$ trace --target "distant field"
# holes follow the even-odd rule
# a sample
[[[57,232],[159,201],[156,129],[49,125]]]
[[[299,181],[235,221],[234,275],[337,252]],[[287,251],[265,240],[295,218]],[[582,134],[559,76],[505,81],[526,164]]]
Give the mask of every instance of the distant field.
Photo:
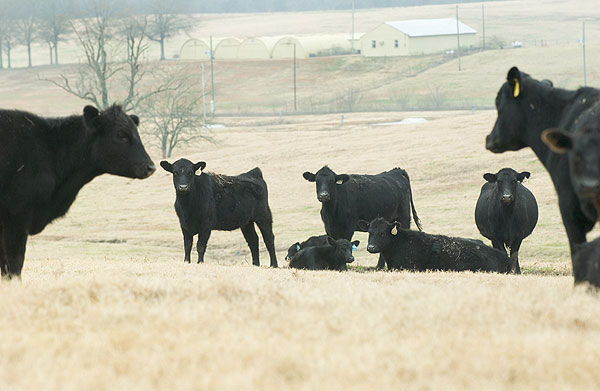
[[[206,161],[208,171],[235,175],[259,165],[268,184],[280,270],[252,267],[249,251],[240,231],[212,233],[204,265],[183,264],[183,243],[173,204],[175,197],[171,176],[162,170],[142,181],[102,175],[83,188],[69,213],[29,240],[22,282],[1,283],[0,390],[226,389],[309,390],[386,389],[587,390],[600,389],[600,295],[584,286],[573,288],[568,246],[550,177],[529,149],[497,155],[484,150],[484,139],[493,127],[496,111],[469,107],[490,107],[509,67],[516,64],[537,78],[550,78],[559,86],[574,88],[581,83],[580,48],[573,42],[559,46],[490,51],[464,57],[460,73],[455,60],[447,62],[440,56],[400,59],[364,59],[358,56],[312,59],[298,62],[299,111],[338,113],[287,115],[293,105],[291,61],[215,62],[217,115],[215,122],[225,126],[213,131],[215,144],[199,142],[177,149],[171,161],[181,157]],[[378,258],[366,252],[367,233],[354,235],[361,243],[349,273],[290,271],[284,259],[289,244],[323,231],[314,185],[303,180],[301,172],[318,170],[325,163],[339,173],[377,173],[399,165],[410,174],[416,208],[426,232],[481,239],[474,222],[474,208],[485,174],[506,167],[532,172],[525,184],[536,195],[541,215],[534,233],[523,242],[519,259],[524,275],[445,273],[371,272]],[[73,71],[71,66],[0,70],[0,107],[25,109],[50,116],[80,113],[85,103],[38,79]],[[563,1],[485,3],[491,19],[523,20],[504,32],[505,36],[559,37],[561,27],[576,28],[579,16],[595,12],[595,1]],[[203,16],[203,27],[224,35],[228,26],[237,35],[254,27],[257,35],[309,25],[325,33],[337,28],[341,13],[303,13],[295,21],[289,14],[233,15],[225,24],[222,15]],[[391,19],[452,16],[453,6],[360,11],[360,30],[385,14]],[[468,110],[405,111],[416,104],[437,103]],[[428,122],[408,125],[375,126],[408,118],[425,118]],[[356,109],[370,112],[348,113],[347,94],[358,90]],[[589,66],[588,84],[600,85],[599,67]],[[465,16],[475,18],[480,5],[461,5]],[[598,46],[590,46],[588,64],[598,64]],[[199,63],[180,63],[187,72],[199,72]],[[260,239],[261,264],[268,265],[268,255]],[[147,144],[147,122],[141,117],[141,133]],[[148,147],[157,164],[161,151]],[[594,24],[590,23],[591,38],[599,35]]]

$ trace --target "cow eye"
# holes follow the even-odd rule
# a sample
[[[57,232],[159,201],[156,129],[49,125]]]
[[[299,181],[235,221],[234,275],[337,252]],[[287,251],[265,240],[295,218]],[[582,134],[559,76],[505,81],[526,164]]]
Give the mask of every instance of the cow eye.
[[[117,136],[118,141],[124,143],[130,142],[129,141],[129,137],[126,133],[122,131],[118,131]]]

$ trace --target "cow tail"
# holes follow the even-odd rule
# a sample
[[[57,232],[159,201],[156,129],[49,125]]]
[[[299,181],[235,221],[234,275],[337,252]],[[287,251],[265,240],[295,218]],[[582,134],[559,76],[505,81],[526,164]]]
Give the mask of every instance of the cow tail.
[[[418,216],[414,205],[412,192],[412,188],[410,183],[410,179],[408,173],[404,170],[402,170],[402,174],[406,177],[408,184],[411,208],[413,217],[413,219],[419,231],[422,231],[422,225],[420,220]]]

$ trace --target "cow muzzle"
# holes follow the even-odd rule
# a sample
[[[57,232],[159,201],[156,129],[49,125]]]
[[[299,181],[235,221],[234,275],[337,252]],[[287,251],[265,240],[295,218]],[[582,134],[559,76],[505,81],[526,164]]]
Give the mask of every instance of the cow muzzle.
[[[184,184],[181,184],[177,186],[177,190],[184,193],[188,191],[189,190],[189,186]]]
[[[513,196],[509,194],[503,194],[501,198],[501,202],[506,205],[508,205],[512,203],[513,201]]]
[[[152,161],[150,161],[150,162],[141,166],[138,170],[138,175],[137,175],[139,179],[144,179],[149,177],[156,171],[156,167]]]
[[[319,193],[317,196],[318,201],[322,202],[326,202],[330,201],[331,198],[329,193],[321,192],[323,193]]]
[[[378,252],[376,247],[373,245],[368,245],[367,247],[367,251],[370,253],[376,253]]]

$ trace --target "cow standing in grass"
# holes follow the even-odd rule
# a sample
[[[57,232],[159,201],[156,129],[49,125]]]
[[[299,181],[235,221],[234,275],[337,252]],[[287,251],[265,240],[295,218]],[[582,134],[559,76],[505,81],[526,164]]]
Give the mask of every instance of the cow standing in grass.
[[[403,228],[410,229],[411,211],[415,223],[420,231],[421,225],[414,206],[409,176],[404,169],[397,168],[375,175],[337,174],[328,167],[324,166],[314,174],[310,172],[304,172],[303,176],[307,181],[316,183],[317,200],[322,203],[321,216],[327,235],[337,239],[341,238],[351,240],[355,230],[363,231],[357,224],[359,220],[370,221],[377,217],[383,217],[392,221],[398,221]],[[385,259],[380,256],[376,269],[382,269],[385,265]]]
[[[510,257],[512,261],[512,271],[520,275],[520,268],[518,260],[518,253],[523,239],[531,234],[538,220],[538,206],[534,195],[522,183],[524,179],[530,177],[530,172],[523,172],[519,173],[510,168],[503,168],[497,174],[487,173],[483,176],[487,182],[483,185],[476,205],[475,214],[476,225],[483,236],[491,240],[494,248],[506,252],[506,248],[510,248]]]
[[[105,173],[137,179],[148,178],[155,170],[155,166],[142,145],[137,128],[140,119],[134,115],[127,115],[120,106],[113,106],[101,112],[92,106],[85,106],[82,115],[58,118],[46,118],[22,111],[0,110],[0,269],[3,277],[20,276],[23,265],[27,238],[42,231],[49,223],[67,212],[81,188],[95,177]]]
[[[240,228],[251,252],[253,265],[260,266],[259,257],[258,238],[254,225],[258,225],[270,256],[270,267],[277,267],[272,226],[272,216],[268,203],[268,190],[260,169],[256,168],[235,177],[203,172],[206,162],[193,163],[186,159],[180,159],[172,164],[166,161],[161,161],[161,167],[172,174],[176,194],[175,209],[179,219],[184,241],[184,261],[189,263],[194,236],[198,235],[197,247],[198,263],[203,262],[207,244],[212,230],[221,230],[230,231]],[[199,175],[195,174],[200,169]]]
[[[550,174],[557,193],[562,220],[566,230],[572,255],[576,252],[576,245],[586,242],[586,235],[593,227],[598,215],[592,202],[582,201],[578,197],[572,184],[569,164],[567,156],[553,153],[540,137],[545,129],[555,128],[570,131],[585,112],[594,107],[600,99],[600,90],[584,87],[574,91],[570,91],[553,87],[547,83],[538,81],[514,67],[509,70],[506,81],[500,89],[496,97],[497,119],[492,131],[486,138],[486,148],[495,153],[519,150],[526,147],[531,148]],[[578,275],[577,265],[573,262],[573,274]]]
[[[511,268],[511,262],[504,252],[487,246],[478,240],[427,234],[423,232],[404,229],[398,222],[389,222],[382,218],[377,218],[370,222],[360,221],[359,224],[362,230],[367,230],[369,234],[367,250],[371,253],[382,253],[390,269],[398,269],[418,271],[434,270],[451,271],[478,271],[508,273]]]

